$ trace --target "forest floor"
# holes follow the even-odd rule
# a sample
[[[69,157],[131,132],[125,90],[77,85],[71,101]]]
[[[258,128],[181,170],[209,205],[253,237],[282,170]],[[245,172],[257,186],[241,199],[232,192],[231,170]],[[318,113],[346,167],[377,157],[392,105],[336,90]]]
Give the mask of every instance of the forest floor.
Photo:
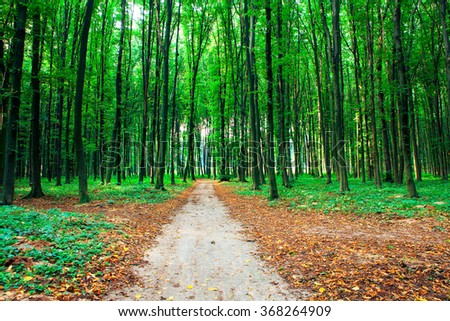
[[[17,199],[14,206],[0,208],[0,228],[4,236],[0,237],[0,274],[0,301],[5,300],[99,300],[115,288],[135,285],[141,282],[133,268],[145,263],[143,259],[146,250],[154,244],[155,239],[166,225],[171,222],[175,212],[185,204],[193,188],[185,184],[180,184],[170,192],[156,192],[145,184],[139,187],[135,186],[131,193],[122,186],[103,186],[92,193],[93,199],[90,203],[80,204],[75,196],[65,196],[75,189],[68,188],[61,194],[35,199]],[[40,222],[40,216],[44,222]]]
[[[414,218],[404,218],[396,216],[375,214],[357,215],[352,213],[313,211],[293,207],[290,200],[271,202],[259,195],[248,196],[236,195],[239,188],[235,183],[224,183],[214,185],[219,198],[229,207],[232,217],[244,224],[249,236],[256,239],[260,257],[276,269],[292,286],[311,292],[310,300],[450,300],[450,221],[442,216],[425,216]]]
[[[314,210],[294,205],[290,198],[269,202],[263,194],[248,195],[248,185],[200,180],[193,186],[179,186],[177,191],[159,195],[148,188],[132,186],[135,199],[128,200],[122,187],[104,187],[108,190],[88,204],[78,205],[76,197],[47,197],[31,200],[17,200],[16,206],[1,209],[0,216],[2,235],[0,241],[0,300],[305,300],[450,300],[450,222],[444,211],[438,215],[403,217],[376,213],[363,215],[350,212]],[[159,203],[142,202],[142,197],[150,194],[150,199],[161,198]]]

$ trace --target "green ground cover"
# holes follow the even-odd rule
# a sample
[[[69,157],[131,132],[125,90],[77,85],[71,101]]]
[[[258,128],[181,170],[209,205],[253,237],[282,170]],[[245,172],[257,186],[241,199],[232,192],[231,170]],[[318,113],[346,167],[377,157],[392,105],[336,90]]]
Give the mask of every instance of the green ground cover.
[[[416,199],[407,198],[405,186],[392,183],[384,183],[382,189],[378,189],[371,181],[363,183],[358,179],[350,178],[349,182],[351,191],[344,194],[339,193],[339,183],[334,179],[332,185],[326,185],[324,178],[317,178],[307,175],[302,175],[293,184],[293,188],[284,188],[279,177],[278,184],[281,199],[289,202],[292,209],[305,210],[319,210],[325,213],[334,212],[347,212],[361,215],[370,214],[381,214],[389,216],[410,217],[417,217],[430,215],[449,216],[450,212],[450,182],[445,182],[429,175],[424,175],[423,182],[416,182],[420,197]],[[269,194],[269,186],[265,184],[260,192],[251,190],[249,183],[232,183],[237,185],[236,192],[241,195],[259,195],[264,196]],[[271,205],[276,205],[277,201],[271,201]]]

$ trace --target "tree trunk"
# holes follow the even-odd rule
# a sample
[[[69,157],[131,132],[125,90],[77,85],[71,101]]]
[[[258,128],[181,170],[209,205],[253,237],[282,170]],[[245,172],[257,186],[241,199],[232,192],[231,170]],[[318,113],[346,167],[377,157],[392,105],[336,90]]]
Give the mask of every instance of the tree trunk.
[[[278,51],[278,96],[277,94],[278,102],[278,147],[280,170],[282,175],[283,185],[288,188],[292,187],[288,176],[287,169],[288,147],[288,142],[286,132],[286,122],[285,118],[286,110],[285,84],[283,72],[284,47],[283,36],[282,5],[282,1],[279,0],[277,7],[277,29]]]
[[[161,107],[160,115],[161,119],[160,138],[157,169],[158,169],[157,175],[156,188],[158,189],[165,190],[164,183],[165,161],[167,150],[167,129],[168,125],[169,93],[169,56],[172,14],[172,0],[166,0],[166,21],[163,51],[163,100]]]
[[[14,57],[13,62],[11,103],[8,118],[8,122],[6,144],[4,170],[3,185],[2,204],[7,205],[12,204],[14,196],[15,178],[16,152],[17,137],[19,122],[19,114],[21,99],[22,68],[23,66],[26,29],[27,9],[28,0],[23,1],[16,1],[17,13],[15,24],[16,28],[13,40],[13,53]]]
[[[143,183],[145,177],[147,173],[147,143],[148,121],[149,123],[148,114],[149,92],[149,79],[150,63],[152,56],[152,42],[151,44],[153,25],[153,1],[150,1],[149,8],[149,18],[147,36],[146,35],[145,15],[142,14],[143,18],[142,27],[141,50],[142,75],[143,77],[143,106],[144,106],[142,122],[142,132],[140,144],[141,149],[140,154],[139,179],[139,183]],[[145,12],[145,0],[143,1],[143,13]]]
[[[88,39],[92,15],[94,8],[94,0],[87,0],[85,16],[84,17],[84,21],[80,37],[80,52],[77,76],[75,101],[74,110],[75,114],[74,121],[74,143],[76,151],[77,169],[79,180],[79,191],[80,203],[84,203],[89,202],[87,178],[88,180],[85,158],[85,154],[82,136],[82,109],[83,99],[84,83],[86,68],[86,62]]]
[[[103,17],[101,31],[102,29],[101,45],[100,60],[101,64],[100,85],[100,113],[99,118],[100,126],[99,130],[100,144],[99,153],[100,175],[101,183],[105,185],[105,171],[106,165],[104,162],[104,158],[106,154],[105,129],[105,89],[106,67],[106,36],[106,27],[108,8],[109,0],[105,0],[104,6],[104,10],[102,13]]]
[[[40,151],[41,145],[40,114],[40,102],[41,98],[39,73],[40,69],[40,52],[41,26],[39,7],[34,8],[35,12],[33,16],[33,23],[32,66],[31,80],[32,98],[32,106],[31,129],[30,141],[31,149],[30,157],[31,171],[31,184],[32,190],[27,196],[27,198],[38,198],[44,196],[41,184],[41,155]]]
[[[308,0],[308,7],[310,16],[312,33],[312,39],[314,59],[315,70],[316,76],[316,82],[318,97],[318,114],[320,130],[320,137],[323,151],[325,167],[326,171],[326,183],[327,185],[332,183],[331,174],[331,164],[330,153],[328,145],[328,141],[326,131],[324,108],[323,100],[322,93],[323,95],[322,86],[322,79],[320,69],[320,65],[318,48],[316,30],[316,22],[314,18],[311,4],[311,0]]]
[[[250,158],[253,183],[253,190],[260,190],[260,175],[259,162],[262,160],[258,157],[260,153],[260,142],[257,133],[257,115],[255,98],[256,83],[255,64],[254,57],[255,23],[255,15],[252,0],[250,0],[251,4],[251,8],[249,10],[249,0],[244,0],[245,30],[246,33],[244,43],[245,41],[247,66],[249,93],[250,119],[250,131],[251,135],[250,148]]]
[[[0,30],[0,184],[3,184],[3,180],[5,159],[5,151],[6,141],[7,125],[8,103],[8,99],[4,92],[8,92],[10,74],[9,69],[5,66],[7,66],[5,54],[4,30],[2,27]],[[5,23],[5,27],[8,23],[8,19]]]
[[[336,137],[337,141],[335,146],[337,154],[337,164],[339,172],[340,186],[340,191],[343,192],[349,191],[347,172],[347,166],[345,156],[345,146],[343,104],[341,76],[342,67],[341,62],[342,57],[341,54],[341,42],[340,19],[340,0],[332,0],[332,4],[333,48],[332,52],[333,54],[332,60],[333,64],[333,93],[335,108]]]
[[[359,150],[358,150],[359,156],[357,160],[358,176],[364,184],[366,181],[366,168],[364,135],[363,116],[363,112],[361,100],[361,95],[360,91],[361,83],[361,70],[360,57],[358,43],[356,33],[356,24],[355,20],[354,7],[352,3],[350,3],[350,12],[352,19],[352,50],[354,59],[355,67],[355,81],[356,103],[358,107],[358,126],[357,124]]]
[[[270,187],[269,198],[271,200],[279,198],[275,170],[274,147],[275,149],[274,140],[274,131],[273,108],[273,81],[272,58],[272,30],[271,5],[270,0],[266,0],[265,6],[266,16],[266,61],[267,83],[267,121],[268,125],[267,134],[267,168]]]
[[[106,179],[106,184],[110,183],[113,169],[116,169],[117,179],[117,185],[121,185],[121,170],[122,164],[121,150],[122,146],[121,142],[122,132],[122,91],[123,81],[122,72],[123,58],[124,44],[126,16],[126,0],[122,0],[121,7],[121,29],[119,43],[118,59],[116,73],[116,111],[111,145],[112,149],[110,155],[110,165],[109,163]]]
[[[57,132],[56,143],[55,164],[56,186],[61,186],[62,166],[62,143],[63,121],[64,93],[64,77],[60,76],[62,77],[58,77],[58,98],[56,114],[57,121],[56,124]],[[62,39],[60,53],[60,60],[59,64],[60,71],[66,71],[67,42],[69,33],[70,21],[70,12],[69,7],[66,2],[64,10],[64,17],[62,35]]]
[[[407,87],[409,83],[404,58],[401,35],[401,0],[395,0],[394,23],[394,32],[393,39],[397,54],[396,58],[398,67],[399,96],[400,96],[399,108],[400,126],[402,145],[402,150],[404,166],[404,171],[406,179],[406,184],[408,192],[408,196],[414,198],[418,197],[418,196],[412,174],[410,138],[409,105],[408,93],[409,91]]]
[[[367,52],[368,60],[369,74],[370,108],[369,106],[370,114],[370,119],[372,135],[372,150],[373,154],[374,174],[375,184],[378,188],[382,188],[382,181],[381,176],[379,155],[378,146],[378,139],[376,122],[375,95],[375,84],[374,61],[374,46],[373,25],[371,25],[370,17],[374,15],[370,11],[370,5],[369,1],[366,5],[366,10],[367,20],[366,24],[367,40]]]
[[[181,17],[181,7],[182,5],[181,2],[179,4],[177,18],[177,30],[176,43],[175,56],[175,67],[174,84],[172,98],[172,110],[171,133],[171,184],[174,185],[176,184],[175,177],[175,155],[178,155],[177,140],[177,132],[178,122],[177,99],[177,85],[179,69],[179,40]]]
[[[443,180],[447,181],[449,174],[449,159],[450,155],[446,152],[450,150],[450,44],[447,25],[448,7],[447,0],[440,0],[441,5],[440,8],[440,15],[442,28],[442,32],[445,48],[445,62],[446,68],[447,86],[447,99],[446,104],[447,128],[447,133],[443,132],[440,141],[441,144],[440,157],[442,160],[442,165],[440,170],[440,174]]]

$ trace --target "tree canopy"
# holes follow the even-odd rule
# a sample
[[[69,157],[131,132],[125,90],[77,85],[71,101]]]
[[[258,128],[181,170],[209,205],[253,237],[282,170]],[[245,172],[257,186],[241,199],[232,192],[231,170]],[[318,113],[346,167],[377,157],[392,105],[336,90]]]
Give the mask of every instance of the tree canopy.
[[[60,185],[78,178],[80,183],[80,202],[89,201],[87,176],[104,184],[119,183],[131,176],[139,175],[139,181],[150,180],[158,189],[165,189],[164,176],[192,179],[202,175],[222,180],[237,179],[243,183],[251,177],[253,189],[259,189],[268,176],[271,199],[278,198],[276,174],[280,176],[283,185],[288,188],[302,175],[327,178],[324,184],[339,182],[339,192],[344,193],[351,189],[348,176],[371,182],[381,189],[386,184],[405,184],[410,197],[419,197],[415,184],[425,172],[448,180],[450,149],[450,48],[448,36],[448,0],[376,1],[208,0],[122,0],[90,1],[68,0],[16,0],[0,4],[0,178],[3,204],[14,202],[14,180],[28,178],[32,187],[29,197],[42,197],[41,177]]]

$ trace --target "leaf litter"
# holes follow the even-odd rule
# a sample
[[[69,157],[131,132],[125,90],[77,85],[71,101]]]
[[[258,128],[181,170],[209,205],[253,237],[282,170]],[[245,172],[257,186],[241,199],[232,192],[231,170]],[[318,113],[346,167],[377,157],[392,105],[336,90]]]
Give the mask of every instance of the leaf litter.
[[[282,200],[272,204],[260,196],[238,196],[232,183],[215,184],[216,192],[221,200],[230,208],[232,216],[247,227],[248,238],[256,240],[261,258],[276,268],[283,277],[294,287],[304,289],[312,293],[310,300],[450,300],[450,224],[447,218],[424,217],[413,219],[397,219],[374,215],[361,216],[351,213],[335,213],[325,214],[319,211],[309,211],[305,209],[293,209],[290,203]]]
[[[275,268],[292,286],[312,293],[310,300],[450,300],[450,225],[448,219],[438,219],[434,217],[425,217],[413,219],[402,219],[372,215],[362,217],[351,213],[335,213],[325,214],[319,211],[309,211],[303,208],[294,209],[288,202],[280,201],[270,204],[260,196],[237,196],[231,184],[215,184],[215,190],[222,202],[230,208],[231,215],[246,227],[248,242],[257,242],[260,257]],[[23,287],[6,291],[0,292],[0,300],[101,300],[109,292],[134,285],[141,286],[142,282],[131,267],[144,264],[144,253],[154,242],[156,236],[160,234],[164,225],[170,222],[176,210],[184,205],[193,187],[190,187],[173,200],[158,204],[109,203],[101,199],[80,206],[75,198],[45,198],[17,201],[18,205],[39,210],[58,208],[62,211],[92,214],[104,213],[108,221],[118,225],[119,229],[107,230],[100,235],[103,242],[108,245],[101,255],[96,256],[84,267],[84,271],[71,280],[45,280],[27,275],[22,276],[24,282],[51,282],[51,293],[29,294]],[[52,244],[18,237],[20,248],[41,248]],[[22,263],[27,269],[37,264],[32,259],[18,255],[8,262],[9,266]],[[217,289],[207,288],[211,292]]]

